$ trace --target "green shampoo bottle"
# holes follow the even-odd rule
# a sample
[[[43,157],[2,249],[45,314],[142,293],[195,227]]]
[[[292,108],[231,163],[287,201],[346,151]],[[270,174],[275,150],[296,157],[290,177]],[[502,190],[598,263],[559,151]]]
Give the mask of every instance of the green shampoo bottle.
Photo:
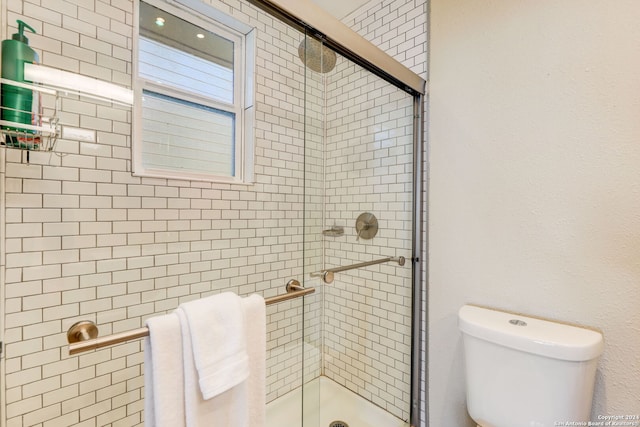
[[[24,63],[38,63],[38,55],[28,44],[28,40],[24,33],[25,28],[35,33],[34,29],[22,21],[18,19],[18,33],[13,34],[11,39],[2,41],[1,75],[3,79],[7,79],[22,83],[29,83],[24,78]],[[1,100],[2,110],[1,119],[7,121],[25,124],[32,124],[33,120],[32,108],[33,104],[33,90],[3,83],[1,87]],[[34,131],[12,126],[3,126],[2,129],[27,133],[34,133]],[[6,145],[17,146],[21,145],[16,137],[7,136]]]

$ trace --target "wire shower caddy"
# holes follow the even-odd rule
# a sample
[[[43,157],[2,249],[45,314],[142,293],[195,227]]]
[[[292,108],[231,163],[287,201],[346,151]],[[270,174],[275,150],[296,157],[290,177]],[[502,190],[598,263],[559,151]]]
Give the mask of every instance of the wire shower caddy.
[[[1,117],[9,116],[13,117],[21,115],[31,117],[30,124],[0,119],[0,145],[10,148],[33,151],[53,151],[57,140],[61,133],[61,127],[58,116],[60,101],[60,96],[57,90],[46,88],[40,85],[17,82],[6,79],[0,79],[0,84],[14,86],[33,91],[33,100],[34,106],[32,111],[23,111],[8,107],[0,106],[2,113]],[[44,109],[42,98],[53,99],[51,107]]]

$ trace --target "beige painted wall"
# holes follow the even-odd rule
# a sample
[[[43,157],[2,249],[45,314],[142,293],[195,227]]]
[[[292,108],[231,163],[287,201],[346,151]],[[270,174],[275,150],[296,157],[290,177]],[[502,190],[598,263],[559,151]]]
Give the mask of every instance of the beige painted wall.
[[[598,1],[468,0],[435,0],[431,1],[430,67],[430,122],[429,317],[430,427],[474,426],[466,414],[461,341],[457,326],[457,311],[464,303],[476,303],[600,328],[607,344],[598,369],[593,415],[640,414],[640,374],[640,25],[640,4],[635,0]]]

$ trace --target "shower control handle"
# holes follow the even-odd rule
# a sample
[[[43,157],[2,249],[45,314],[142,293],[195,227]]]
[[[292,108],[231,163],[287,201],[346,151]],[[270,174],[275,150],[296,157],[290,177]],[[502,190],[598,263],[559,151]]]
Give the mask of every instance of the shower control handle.
[[[377,234],[378,230],[378,223],[377,219],[374,214],[366,212],[358,216],[356,220],[355,227],[357,233],[357,237],[356,241],[360,241],[360,238],[367,240],[371,239]]]

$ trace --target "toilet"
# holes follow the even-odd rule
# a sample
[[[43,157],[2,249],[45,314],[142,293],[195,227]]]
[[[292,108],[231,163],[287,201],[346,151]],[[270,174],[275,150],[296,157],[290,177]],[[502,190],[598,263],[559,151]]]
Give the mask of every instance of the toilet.
[[[603,350],[603,337],[599,332],[592,330],[465,304],[458,312],[459,328],[462,333],[464,350],[467,408],[469,414],[479,427],[548,427],[563,425],[567,422],[586,422],[590,420],[597,361]]]

